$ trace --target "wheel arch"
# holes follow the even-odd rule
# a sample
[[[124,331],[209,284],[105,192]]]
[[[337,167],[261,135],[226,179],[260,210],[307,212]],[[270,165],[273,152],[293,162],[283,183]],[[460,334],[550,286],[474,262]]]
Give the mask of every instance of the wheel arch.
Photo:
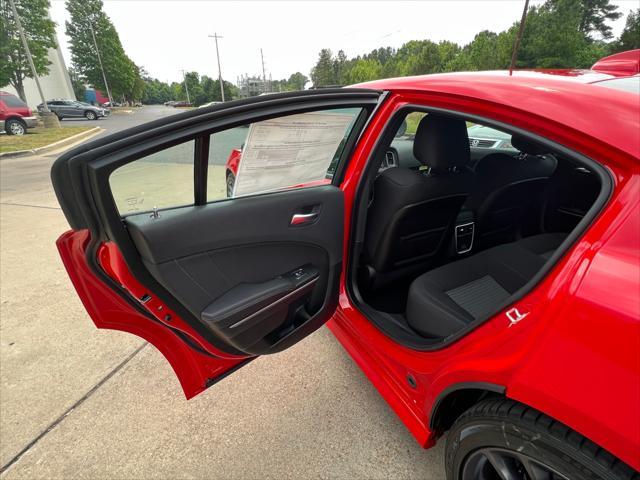
[[[17,121],[22,124],[25,128],[26,130],[27,126],[26,123],[22,117],[18,115],[13,114],[13,115],[10,114],[5,120],[5,124],[6,126],[6,122],[13,120]]]
[[[462,382],[451,385],[442,391],[437,397],[432,406],[429,417],[429,429],[438,436],[450,428],[459,416],[475,404],[488,396],[500,396],[505,397],[506,387],[498,384],[486,382]]]

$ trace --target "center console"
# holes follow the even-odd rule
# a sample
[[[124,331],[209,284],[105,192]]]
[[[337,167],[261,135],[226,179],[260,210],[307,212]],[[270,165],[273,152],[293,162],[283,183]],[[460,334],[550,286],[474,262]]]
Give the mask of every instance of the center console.
[[[473,246],[475,227],[474,216],[473,211],[465,210],[460,212],[456,221],[454,233],[455,250],[457,254],[461,255],[471,251]]]

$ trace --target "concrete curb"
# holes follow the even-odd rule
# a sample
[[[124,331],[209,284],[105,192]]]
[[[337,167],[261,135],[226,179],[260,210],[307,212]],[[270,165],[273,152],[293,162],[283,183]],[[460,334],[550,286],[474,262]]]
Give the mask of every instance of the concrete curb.
[[[45,146],[34,149],[0,153],[0,159],[20,157],[24,156],[37,155],[50,152],[66,146],[72,146],[94,136],[95,135],[105,130],[100,127],[94,127],[89,130],[77,134],[50,144]]]

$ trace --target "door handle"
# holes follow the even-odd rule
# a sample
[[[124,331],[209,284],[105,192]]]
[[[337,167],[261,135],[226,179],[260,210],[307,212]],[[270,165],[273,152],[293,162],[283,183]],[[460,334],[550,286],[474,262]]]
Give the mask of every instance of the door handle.
[[[313,212],[309,213],[297,213],[292,216],[290,224],[292,226],[296,226],[308,224],[315,222],[319,216],[319,212]]]

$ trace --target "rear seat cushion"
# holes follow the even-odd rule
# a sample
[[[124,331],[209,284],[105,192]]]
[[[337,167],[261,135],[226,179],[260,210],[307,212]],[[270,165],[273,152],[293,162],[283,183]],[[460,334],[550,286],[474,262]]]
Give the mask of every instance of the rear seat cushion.
[[[409,325],[422,335],[428,337],[446,337],[458,331],[472,321],[489,313],[530,280],[545,263],[547,254],[552,253],[567,235],[561,234],[542,234],[513,243],[498,246],[433,270],[417,278],[410,286],[406,311],[406,317]]]
[[[564,233],[547,233],[525,238],[516,242],[521,246],[526,249],[543,257],[545,260],[549,258],[566,238],[568,234]]]

